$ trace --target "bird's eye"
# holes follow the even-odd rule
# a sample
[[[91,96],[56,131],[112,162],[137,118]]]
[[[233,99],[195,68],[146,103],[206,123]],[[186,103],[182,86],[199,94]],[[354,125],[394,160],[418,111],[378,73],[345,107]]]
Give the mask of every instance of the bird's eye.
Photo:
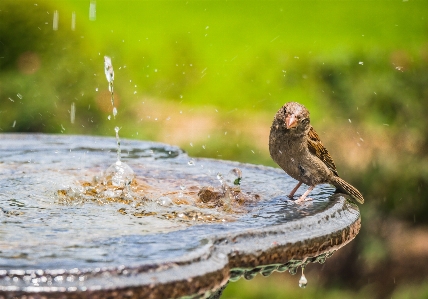
[[[302,123],[306,125],[307,123],[308,125],[309,120],[306,118],[305,118],[301,120]]]

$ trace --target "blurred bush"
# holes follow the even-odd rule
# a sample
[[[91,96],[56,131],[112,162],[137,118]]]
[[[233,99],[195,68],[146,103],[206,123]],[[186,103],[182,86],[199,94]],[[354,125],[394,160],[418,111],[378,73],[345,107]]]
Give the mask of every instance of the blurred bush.
[[[47,132],[51,133],[68,132],[88,132],[94,129],[84,129],[99,121],[100,113],[95,109],[93,89],[94,83],[93,74],[88,70],[93,69],[93,63],[85,57],[79,36],[71,30],[69,23],[65,23],[63,15],[59,14],[58,31],[53,30],[53,20],[54,8],[43,2],[36,4],[25,1],[4,0],[0,2],[0,97],[1,101],[0,112],[0,130],[4,132]],[[70,115],[72,102],[77,112],[74,129],[70,131]]]

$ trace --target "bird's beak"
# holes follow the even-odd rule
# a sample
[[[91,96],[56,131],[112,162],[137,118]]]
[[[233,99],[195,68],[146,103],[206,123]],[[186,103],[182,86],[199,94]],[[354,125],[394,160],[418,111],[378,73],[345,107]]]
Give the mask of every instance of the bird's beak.
[[[287,121],[285,121],[286,125],[286,128],[289,129],[293,128],[297,126],[297,119],[294,114],[290,114],[292,115],[288,115],[285,120]]]

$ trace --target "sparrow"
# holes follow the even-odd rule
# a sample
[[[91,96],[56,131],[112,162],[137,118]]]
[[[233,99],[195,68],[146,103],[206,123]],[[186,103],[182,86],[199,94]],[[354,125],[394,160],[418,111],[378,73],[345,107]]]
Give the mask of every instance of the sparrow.
[[[288,102],[278,110],[275,116],[270,130],[269,143],[269,150],[272,158],[284,171],[298,182],[294,189],[288,194],[289,198],[293,198],[294,194],[303,183],[310,186],[296,202],[301,202],[305,200],[309,193],[313,190],[316,185],[327,183],[336,187],[339,192],[349,194],[357,203],[364,204],[364,199],[361,193],[354,187],[339,177],[336,167],[332,158],[322,143],[318,135],[310,123],[309,111],[302,105],[296,102]]]

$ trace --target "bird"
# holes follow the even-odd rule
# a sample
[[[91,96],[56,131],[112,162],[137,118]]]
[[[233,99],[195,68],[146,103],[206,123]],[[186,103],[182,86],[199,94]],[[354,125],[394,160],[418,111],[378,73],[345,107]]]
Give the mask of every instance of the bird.
[[[360,204],[364,204],[364,199],[361,193],[354,187],[339,177],[334,161],[327,150],[322,143],[318,135],[310,123],[310,114],[306,107],[299,103],[295,102],[287,102],[276,113],[270,129],[269,142],[269,151],[272,158],[285,172],[293,178],[298,181],[297,185],[293,188],[288,197],[292,199],[302,183],[310,187],[295,201],[299,203],[309,199],[306,198],[316,185],[328,183],[336,187],[337,191],[351,196],[353,200]]]

